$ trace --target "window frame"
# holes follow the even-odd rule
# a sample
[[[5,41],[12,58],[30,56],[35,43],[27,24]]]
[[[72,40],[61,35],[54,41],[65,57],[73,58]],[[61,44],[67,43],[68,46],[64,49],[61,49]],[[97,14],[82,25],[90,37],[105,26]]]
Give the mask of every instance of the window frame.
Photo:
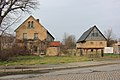
[[[23,33],[23,39],[27,39],[27,33]]]
[[[38,39],[38,33],[34,33],[34,39]]]
[[[28,28],[34,28],[34,21],[28,21]]]
[[[35,27],[34,26],[34,22],[32,20],[31,22],[31,28]]]
[[[29,20],[28,23],[28,28],[31,28],[31,25]]]

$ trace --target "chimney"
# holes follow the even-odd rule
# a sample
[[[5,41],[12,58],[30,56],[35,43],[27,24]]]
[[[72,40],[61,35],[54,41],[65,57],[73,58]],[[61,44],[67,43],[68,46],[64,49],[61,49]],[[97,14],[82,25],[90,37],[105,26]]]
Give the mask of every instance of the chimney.
[[[39,23],[39,19],[35,19],[38,21]]]

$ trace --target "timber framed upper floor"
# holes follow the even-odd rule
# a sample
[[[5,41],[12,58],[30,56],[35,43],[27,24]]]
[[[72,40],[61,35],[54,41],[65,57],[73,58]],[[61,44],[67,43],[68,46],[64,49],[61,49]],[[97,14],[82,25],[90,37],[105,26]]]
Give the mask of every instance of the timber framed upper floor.
[[[78,40],[76,46],[77,49],[102,49],[107,46],[107,40],[100,30],[95,26],[97,25],[94,26],[90,28],[82,34],[82,35]]]

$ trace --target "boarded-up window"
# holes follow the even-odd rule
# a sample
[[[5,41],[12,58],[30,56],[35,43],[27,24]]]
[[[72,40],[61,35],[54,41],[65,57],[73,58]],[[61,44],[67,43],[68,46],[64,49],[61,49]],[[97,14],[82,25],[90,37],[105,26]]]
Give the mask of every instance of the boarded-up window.
[[[27,39],[27,33],[23,33],[23,39]]]

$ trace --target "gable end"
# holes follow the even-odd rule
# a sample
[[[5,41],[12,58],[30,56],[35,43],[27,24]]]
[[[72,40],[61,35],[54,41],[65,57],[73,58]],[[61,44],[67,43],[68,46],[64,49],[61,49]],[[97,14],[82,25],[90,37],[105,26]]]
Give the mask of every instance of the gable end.
[[[92,27],[82,34],[82,36],[78,39],[77,43],[81,42],[85,42],[87,40],[91,40],[89,39],[93,40],[99,40],[99,39],[91,37],[92,33],[92,32],[95,28],[98,32],[97,34],[98,36],[100,34],[102,39],[103,38],[105,40],[107,40],[103,34],[101,32],[96,26],[94,26]],[[99,36],[99,38],[100,38],[100,37]],[[93,38],[94,39],[92,39],[92,38]],[[99,33],[99,34],[98,34],[98,33]]]

